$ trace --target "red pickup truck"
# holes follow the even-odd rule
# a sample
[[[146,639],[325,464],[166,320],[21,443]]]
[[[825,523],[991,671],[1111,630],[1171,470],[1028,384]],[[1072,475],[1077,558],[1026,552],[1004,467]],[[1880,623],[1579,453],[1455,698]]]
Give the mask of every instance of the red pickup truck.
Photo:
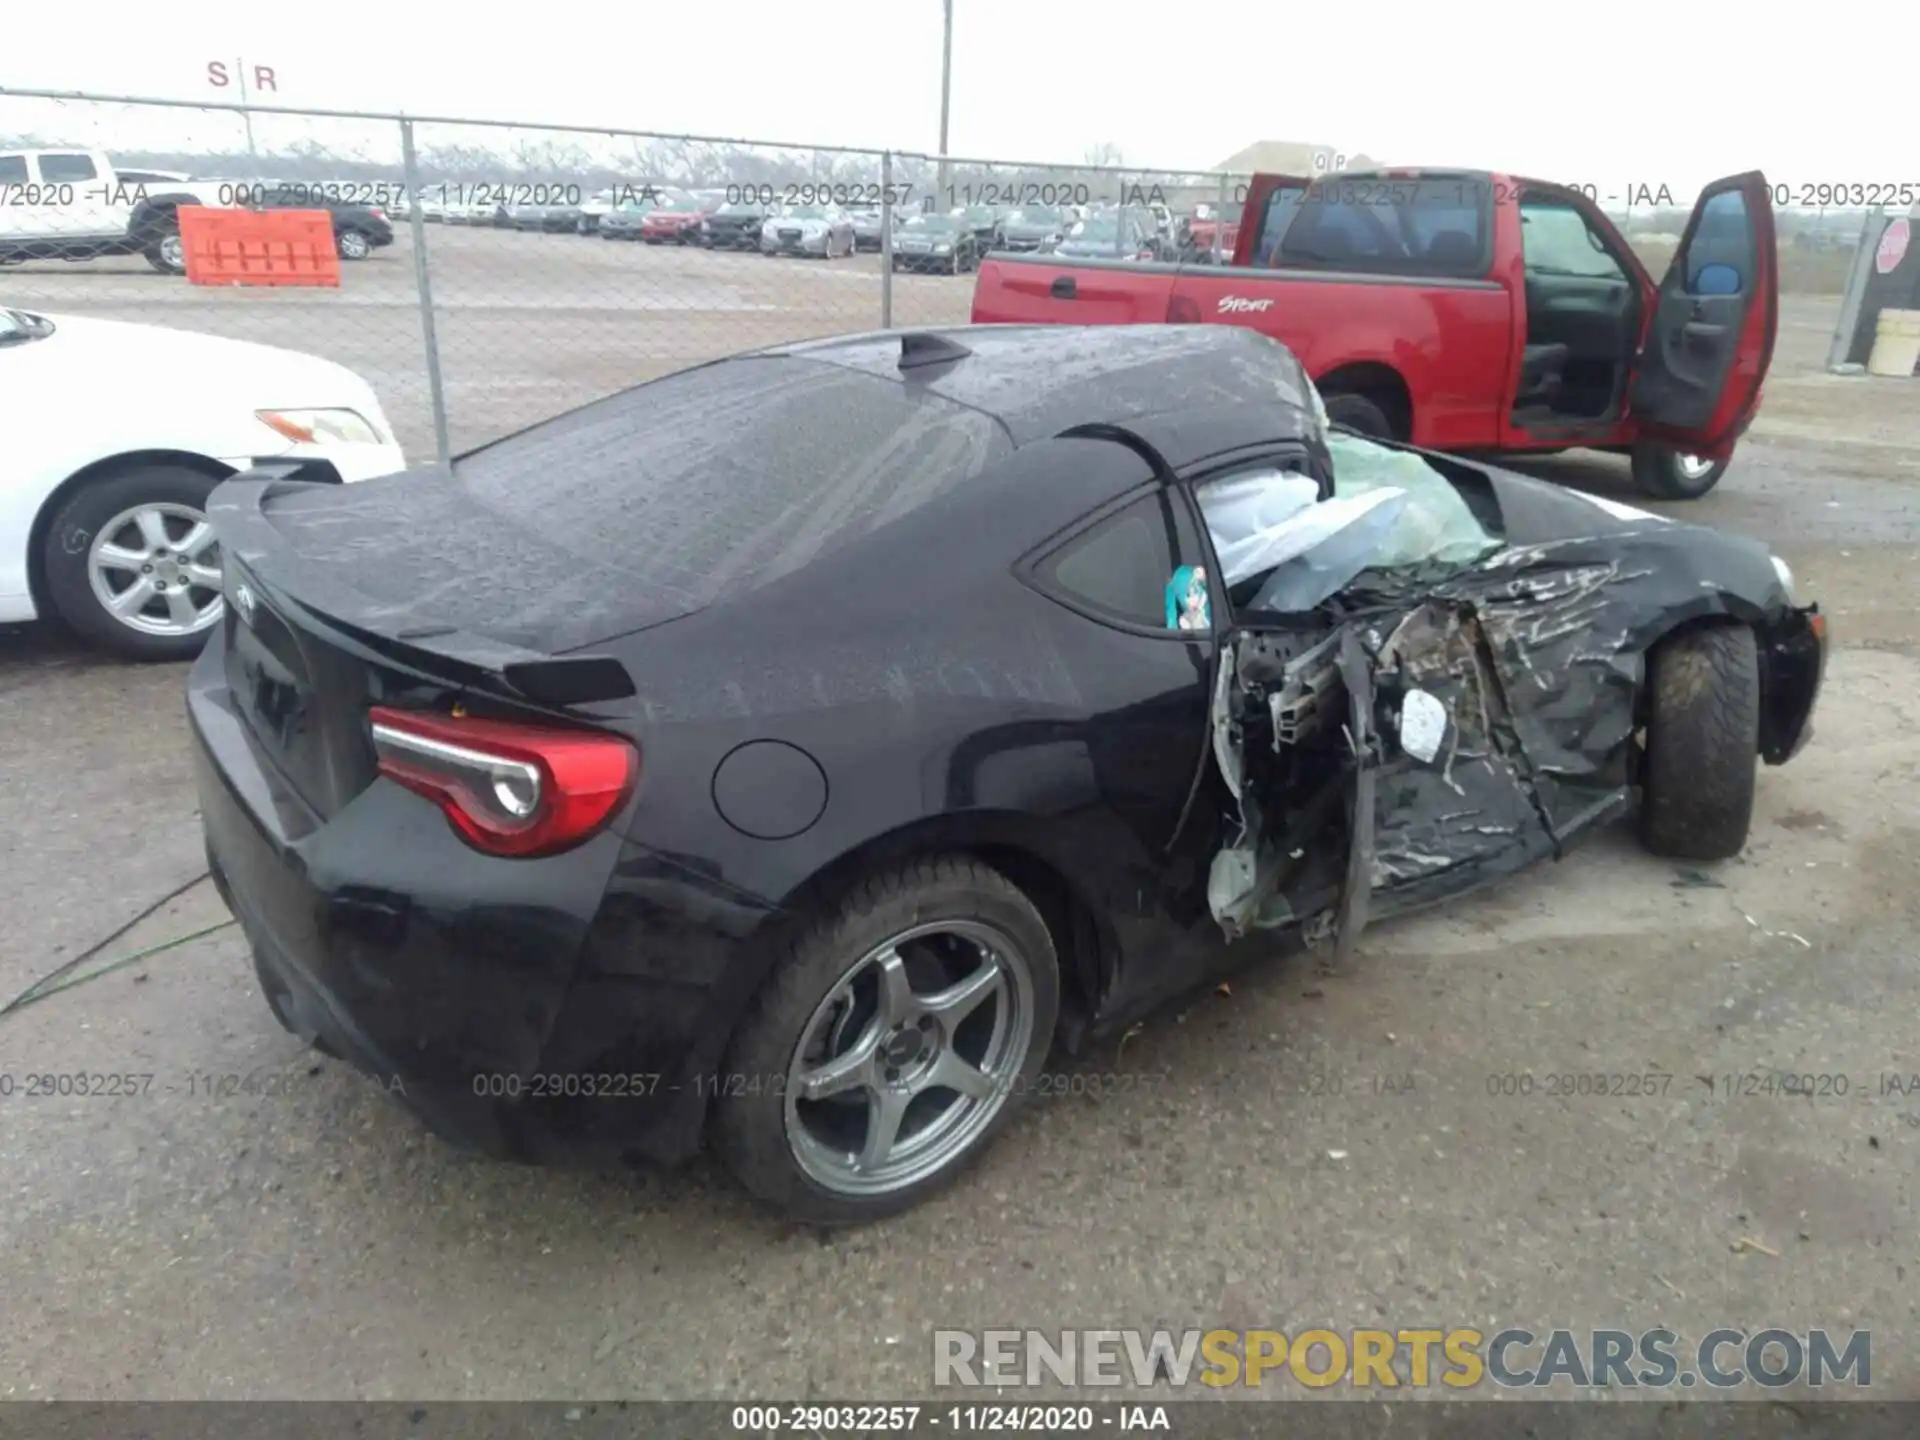
[[[979,270],[971,309],[974,323],[1077,324],[1225,323],[1250,326],[1287,344],[1316,380],[1331,419],[1354,430],[1466,455],[1542,454],[1578,447],[1630,454],[1637,486],[1660,499],[1692,499],[1711,490],[1758,407],[1779,321],[1772,191],[1758,171],[1718,180],[1702,192],[1665,279],[1657,283],[1590,196],[1560,184],[1484,172],[1395,169],[1320,178],[1257,175],[1249,188],[1230,266],[990,255]]]

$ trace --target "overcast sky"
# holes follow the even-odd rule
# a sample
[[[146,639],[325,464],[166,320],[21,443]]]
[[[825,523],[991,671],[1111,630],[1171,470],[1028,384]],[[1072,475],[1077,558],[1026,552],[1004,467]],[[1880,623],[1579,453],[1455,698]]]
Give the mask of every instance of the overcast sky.
[[[1258,138],[1323,143],[1388,162],[1463,165],[1597,185],[1602,195],[1642,183],[1689,195],[1707,178],[1757,166],[1782,183],[1920,181],[1911,85],[1879,84],[1874,48],[1855,39],[1853,10],[1836,6],[1831,24],[1760,22],[1752,11],[1626,0],[1603,6],[1412,3],[1408,0],[1319,5],[1233,0],[1178,5],[1086,0],[955,0],[951,149],[956,155],[1073,161],[1097,143],[1117,144],[1128,163],[1207,168]],[[231,98],[208,87],[207,61],[241,56],[274,69],[281,103],[591,124],[785,141],[934,151],[938,143],[941,0],[662,0],[609,7],[564,0],[456,6],[405,0],[332,8],[209,0],[182,8],[100,0],[80,8],[23,4],[7,17],[0,86],[89,90],[186,98]],[[0,95],[0,134],[51,129],[47,107]],[[101,144],[177,138],[178,126],[119,118]]]

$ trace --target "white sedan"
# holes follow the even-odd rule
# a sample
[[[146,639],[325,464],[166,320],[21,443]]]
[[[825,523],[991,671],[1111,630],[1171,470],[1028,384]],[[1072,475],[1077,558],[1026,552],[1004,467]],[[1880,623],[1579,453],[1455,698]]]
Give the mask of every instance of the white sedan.
[[[5,400],[0,449],[0,624],[55,617],[96,644],[133,659],[180,660],[196,654],[223,613],[218,546],[203,513],[208,495],[222,479],[268,459],[311,462],[302,477],[357,482],[404,468],[403,453],[369,384],[339,364],[297,352],[159,327],[0,308],[0,394]]]

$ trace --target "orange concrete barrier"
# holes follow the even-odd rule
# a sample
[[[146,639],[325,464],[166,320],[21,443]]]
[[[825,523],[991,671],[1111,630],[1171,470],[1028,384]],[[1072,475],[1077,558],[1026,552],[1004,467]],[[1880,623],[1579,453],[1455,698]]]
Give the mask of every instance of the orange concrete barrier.
[[[340,263],[330,214],[324,210],[257,210],[184,205],[177,211],[189,283],[214,286],[302,286],[339,287]]]

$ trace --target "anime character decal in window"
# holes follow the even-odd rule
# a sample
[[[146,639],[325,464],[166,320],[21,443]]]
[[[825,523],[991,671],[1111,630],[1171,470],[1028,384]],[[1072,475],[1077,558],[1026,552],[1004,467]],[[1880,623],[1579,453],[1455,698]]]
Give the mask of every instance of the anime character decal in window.
[[[1182,566],[1175,571],[1166,588],[1166,628],[1187,631],[1211,631],[1211,621],[1206,569],[1199,566]]]

